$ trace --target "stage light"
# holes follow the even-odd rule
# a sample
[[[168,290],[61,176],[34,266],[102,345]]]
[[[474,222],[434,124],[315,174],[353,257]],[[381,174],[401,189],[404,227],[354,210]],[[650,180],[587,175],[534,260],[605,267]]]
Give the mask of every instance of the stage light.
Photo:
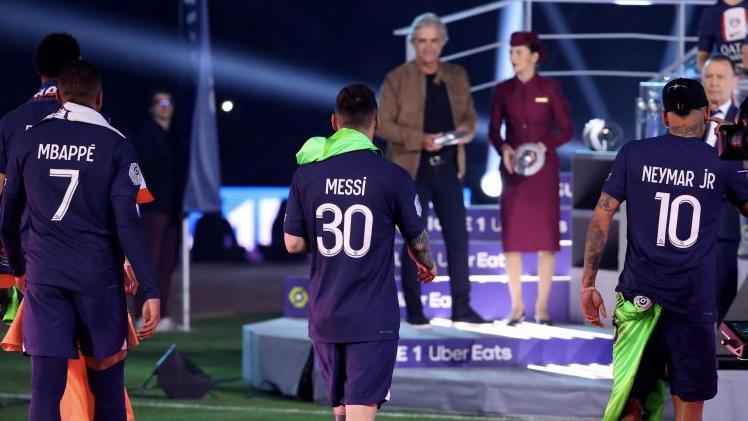
[[[131,20],[127,21],[112,22],[111,16],[78,10],[73,11],[51,3],[43,7],[29,5],[27,1],[13,0],[2,0],[0,4],[0,34],[4,35],[8,45],[16,44],[25,48],[47,34],[50,28],[72,34],[80,40],[85,40],[86,55],[97,56],[97,64],[115,64],[125,71],[136,73],[154,71],[163,76],[192,77],[195,69],[193,58],[194,48],[176,35],[146,29]],[[212,63],[215,80],[239,90],[264,97],[315,105],[329,106],[333,102],[339,90],[350,78],[346,76],[339,77],[301,67],[298,63],[272,60],[246,49],[239,50],[214,45],[212,49]]]
[[[611,151],[616,149],[619,145],[623,137],[623,130],[617,123],[600,119],[590,119],[585,125],[583,132],[583,137],[587,145],[591,150],[598,151]]]
[[[500,196],[502,192],[502,182],[500,174],[498,170],[490,170],[483,175],[481,179],[480,184],[482,190],[487,196],[495,198]]]
[[[230,100],[226,100],[222,102],[221,106],[221,110],[227,113],[232,111],[234,107],[234,103]]]
[[[614,3],[618,5],[627,6],[649,6],[653,4],[652,1],[646,0],[616,0]]]
[[[591,365],[574,364],[566,365],[553,364],[541,365],[529,364],[526,368],[533,370],[583,378],[592,379],[604,379],[609,380],[613,378],[612,373],[612,365],[591,364]]]

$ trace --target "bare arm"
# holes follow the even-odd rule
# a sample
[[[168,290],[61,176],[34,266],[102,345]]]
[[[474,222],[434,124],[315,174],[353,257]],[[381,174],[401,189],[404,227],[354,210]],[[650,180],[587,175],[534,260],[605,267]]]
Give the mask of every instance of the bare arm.
[[[309,253],[310,249],[307,243],[305,238],[296,236],[286,233],[284,235],[284,241],[287,251],[292,254]]]
[[[709,52],[705,51],[697,51],[697,59],[696,66],[697,70],[702,71],[703,67],[709,56]]]
[[[611,221],[620,204],[618,200],[603,192],[600,197],[589,224],[585,246],[584,267],[583,271],[581,297],[581,309],[586,321],[590,324],[598,326],[604,326],[599,316],[608,317],[601,294],[595,289],[596,277],[608,237]]]
[[[595,280],[604,249],[607,242],[611,222],[616,211],[620,204],[615,198],[603,192],[600,197],[589,224],[586,237],[584,260],[584,269],[582,281],[582,287],[595,287]]]
[[[740,212],[743,216],[748,217],[748,202],[747,202],[745,203],[744,203],[738,208]]]
[[[436,266],[432,259],[430,249],[428,234],[426,230],[423,230],[418,236],[408,241],[408,251],[410,256],[416,263],[418,267],[418,276],[419,280],[425,283],[434,279],[437,273]]]

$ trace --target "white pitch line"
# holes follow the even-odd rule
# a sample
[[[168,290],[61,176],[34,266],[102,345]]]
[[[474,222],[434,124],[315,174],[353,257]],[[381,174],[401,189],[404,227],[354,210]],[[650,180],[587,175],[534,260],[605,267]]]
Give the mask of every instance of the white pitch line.
[[[138,399],[132,399],[131,401],[134,407],[142,407],[172,409],[183,409],[216,411],[237,412],[260,412],[280,414],[315,415],[331,415],[331,410],[321,410],[271,407],[253,406],[226,406],[199,404],[172,402],[160,402],[146,401]],[[377,415],[378,418],[412,418],[454,420],[473,420],[477,421],[488,420],[508,420],[512,418],[497,418],[473,416],[449,415],[434,414],[381,411]],[[26,400],[30,400],[30,394],[0,393],[0,398]]]
[[[134,407],[210,410],[215,411],[240,412],[263,412],[305,415],[330,415],[331,410],[310,410],[290,408],[247,406],[225,406],[183,403],[175,402],[158,402],[144,401],[136,398],[131,401]],[[545,416],[511,415],[492,417],[438,414],[381,411],[377,413],[377,418],[411,418],[477,421],[504,421],[529,419],[535,421],[567,421],[572,418],[567,417]],[[0,398],[30,400],[30,394],[0,393]],[[593,418],[575,419],[575,421],[596,420]]]

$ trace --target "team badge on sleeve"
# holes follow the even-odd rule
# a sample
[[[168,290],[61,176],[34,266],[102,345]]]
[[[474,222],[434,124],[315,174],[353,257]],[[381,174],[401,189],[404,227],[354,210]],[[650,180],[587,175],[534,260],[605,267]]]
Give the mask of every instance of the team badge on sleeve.
[[[129,176],[133,184],[139,187],[137,194],[136,199],[137,204],[144,204],[149,203],[155,200],[155,199],[147,187],[145,179],[143,176],[137,163],[131,163],[129,170]]]
[[[141,172],[137,163],[131,163],[130,165],[129,172],[129,176],[134,185],[139,186],[142,184],[142,177]]]
[[[421,217],[422,213],[422,209],[418,195],[416,194],[414,202],[415,209],[418,216]]]

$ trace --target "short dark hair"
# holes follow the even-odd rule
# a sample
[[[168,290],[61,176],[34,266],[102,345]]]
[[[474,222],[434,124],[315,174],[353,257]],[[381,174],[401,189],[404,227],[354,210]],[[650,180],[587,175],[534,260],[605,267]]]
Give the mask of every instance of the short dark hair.
[[[718,54],[719,55],[715,55],[708,58],[707,63],[718,62],[723,62],[728,63],[734,75],[738,74],[737,73],[735,66],[735,65],[732,60],[728,57],[724,55]]]
[[[66,100],[84,103],[89,103],[95,100],[101,89],[101,79],[98,70],[91,64],[83,60],[76,60],[64,66],[60,72],[58,78],[58,90],[61,96]]]
[[[67,64],[80,58],[80,48],[76,39],[72,36],[66,33],[53,33],[44,37],[37,46],[34,54],[33,65],[38,74],[42,76],[53,77],[58,76],[62,68]]]
[[[362,128],[370,126],[375,118],[377,113],[378,108],[374,92],[371,88],[364,84],[357,83],[346,86],[337,94],[335,112],[338,117],[340,126],[346,126]]]

